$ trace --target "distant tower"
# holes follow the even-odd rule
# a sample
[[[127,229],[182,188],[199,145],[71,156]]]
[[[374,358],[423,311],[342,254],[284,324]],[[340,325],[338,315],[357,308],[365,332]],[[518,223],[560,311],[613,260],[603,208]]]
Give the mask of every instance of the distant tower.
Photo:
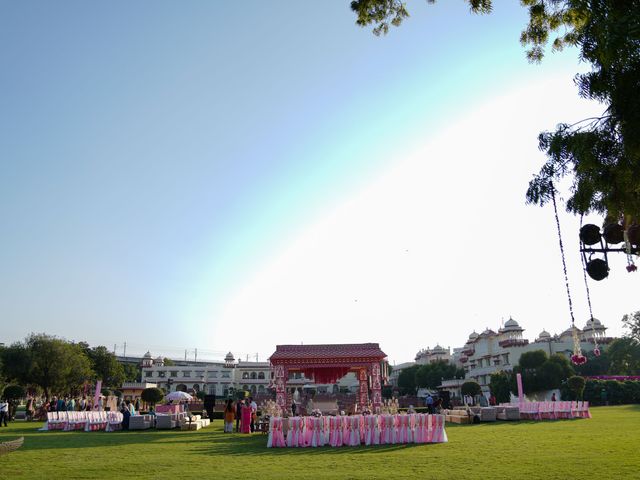
[[[164,365],[164,358],[161,356],[159,356],[154,360],[153,365],[156,366],[163,367]]]
[[[142,368],[147,368],[152,367],[154,362],[153,361],[152,356],[149,351],[147,351],[142,360]]]
[[[230,351],[225,357],[225,367],[228,368],[234,368],[235,366],[235,359],[232,353]]]

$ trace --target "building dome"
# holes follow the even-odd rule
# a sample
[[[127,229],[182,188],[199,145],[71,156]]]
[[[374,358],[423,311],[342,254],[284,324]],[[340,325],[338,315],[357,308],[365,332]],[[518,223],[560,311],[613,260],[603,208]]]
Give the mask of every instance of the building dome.
[[[539,335],[538,339],[539,338],[542,339],[546,339],[551,338],[551,337],[550,333],[545,330],[543,330]]]
[[[150,352],[148,350],[143,357],[143,358],[152,359],[152,356]]]
[[[510,317],[509,319],[504,325],[505,328],[514,327],[519,327],[519,325],[517,321]]]
[[[433,348],[432,352],[444,352],[446,351],[443,347],[438,344]]]
[[[478,338],[479,336],[474,330],[469,336],[469,340],[472,341]]]
[[[225,357],[225,361],[229,362],[233,362],[235,359],[232,353],[230,352],[229,351]]]

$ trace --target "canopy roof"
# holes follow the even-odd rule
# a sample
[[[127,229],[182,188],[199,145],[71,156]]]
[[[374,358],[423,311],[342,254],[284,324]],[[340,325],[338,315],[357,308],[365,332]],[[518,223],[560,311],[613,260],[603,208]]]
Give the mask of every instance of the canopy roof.
[[[378,343],[365,343],[361,344],[328,344],[306,345],[278,345],[275,351],[269,359],[272,364],[280,364],[306,366],[314,365],[319,366],[325,365],[329,366],[337,364],[344,365],[350,365],[362,363],[369,363],[382,360],[387,356],[380,348]]]

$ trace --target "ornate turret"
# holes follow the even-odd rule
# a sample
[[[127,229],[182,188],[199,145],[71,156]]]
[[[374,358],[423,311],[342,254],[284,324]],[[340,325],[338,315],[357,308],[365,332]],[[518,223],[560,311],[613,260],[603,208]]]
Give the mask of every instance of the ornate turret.
[[[232,353],[231,352],[227,352],[229,353],[225,356],[225,367],[228,368],[234,368],[235,366],[235,359]]]
[[[151,354],[148,350],[143,357],[142,362],[142,368],[148,368],[153,366],[154,362]]]

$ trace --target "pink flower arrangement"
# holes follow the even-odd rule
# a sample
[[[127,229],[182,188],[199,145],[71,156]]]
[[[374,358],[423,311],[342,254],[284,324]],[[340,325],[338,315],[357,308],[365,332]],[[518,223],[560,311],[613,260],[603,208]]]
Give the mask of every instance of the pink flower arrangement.
[[[575,354],[571,356],[571,362],[575,365],[581,365],[586,363],[587,362],[587,358],[584,356],[580,354]]]
[[[594,348],[593,352],[596,357],[599,357],[601,354],[601,352],[599,348],[597,347],[595,348]]]
[[[637,267],[633,264],[628,264],[626,268],[628,272],[633,272],[637,271]]]

